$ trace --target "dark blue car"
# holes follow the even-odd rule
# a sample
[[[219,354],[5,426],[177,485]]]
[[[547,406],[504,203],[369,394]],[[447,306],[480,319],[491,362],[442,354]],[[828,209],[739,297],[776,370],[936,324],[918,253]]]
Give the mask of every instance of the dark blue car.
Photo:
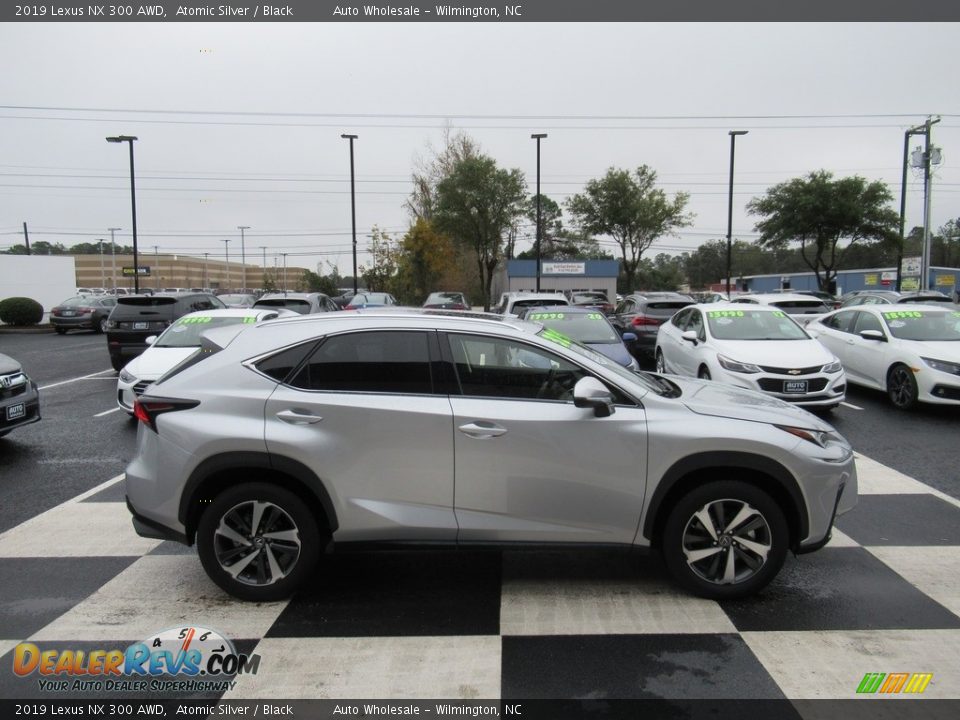
[[[572,306],[554,307],[537,307],[524,308],[520,317],[526,320],[537,322],[591,348],[630,370],[639,370],[639,365],[627,349],[624,343],[637,339],[631,332],[620,336],[603,313],[594,308]]]

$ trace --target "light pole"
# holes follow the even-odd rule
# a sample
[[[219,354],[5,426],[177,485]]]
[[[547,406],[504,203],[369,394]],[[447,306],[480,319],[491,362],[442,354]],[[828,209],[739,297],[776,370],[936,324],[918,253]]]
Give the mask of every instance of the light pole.
[[[122,228],[114,228],[112,227],[107,229],[111,234],[112,256],[112,284],[115,291],[117,287],[116,270],[116,255],[115,238],[114,233]]]
[[[261,287],[266,283],[267,276],[266,253],[267,246],[259,246],[262,251],[262,270]]]
[[[531,138],[536,140],[537,152],[537,173],[536,196],[536,291],[540,293],[541,285],[541,254],[542,232],[541,205],[540,176],[540,143],[541,139],[546,138],[548,134],[543,133],[539,134],[532,134]]]
[[[730,141],[731,141],[730,150],[729,184],[728,205],[727,249],[726,260],[726,290],[727,298],[730,299],[731,289],[730,281],[732,269],[732,223],[733,189],[735,149],[735,140],[738,135],[744,135],[749,132],[745,130],[729,131]]]
[[[100,256],[101,276],[101,287],[106,287],[105,280],[104,262],[103,251],[103,239],[98,239]]]
[[[353,286],[354,294],[356,294],[358,288],[357,281],[357,249],[356,226],[355,199],[354,151],[353,149],[354,141],[359,136],[348,134],[342,134],[340,138],[349,139],[350,145],[351,194],[352,237],[353,269]]]
[[[241,232],[241,252],[242,274],[242,280],[243,292],[246,292],[247,288],[245,272],[245,240],[244,233],[246,229],[250,229],[250,226],[238,226],[238,228]]]
[[[286,275],[287,265],[287,253],[281,253],[283,260],[283,276],[282,274],[283,282],[283,291],[286,295],[287,289],[287,279]]]
[[[230,291],[232,287],[230,284],[230,277],[229,254],[229,244],[231,241],[231,239],[224,239],[221,241],[225,243],[226,281],[227,283],[226,291]]]
[[[136,214],[135,189],[134,152],[133,144],[138,138],[134,136],[119,135],[105,138],[108,142],[117,143],[128,142],[129,146],[130,179],[131,189],[132,227],[133,249],[134,283],[134,289],[135,293],[139,293],[139,267]]]

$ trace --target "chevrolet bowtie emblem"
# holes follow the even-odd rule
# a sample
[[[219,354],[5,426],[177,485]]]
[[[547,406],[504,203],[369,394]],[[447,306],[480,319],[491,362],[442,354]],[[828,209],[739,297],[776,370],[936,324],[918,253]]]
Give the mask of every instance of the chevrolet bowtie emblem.
[[[793,375],[798,375],[802,373],[803,372],[799,369],[790,369],[792,370],[788,370],[788,374]]]

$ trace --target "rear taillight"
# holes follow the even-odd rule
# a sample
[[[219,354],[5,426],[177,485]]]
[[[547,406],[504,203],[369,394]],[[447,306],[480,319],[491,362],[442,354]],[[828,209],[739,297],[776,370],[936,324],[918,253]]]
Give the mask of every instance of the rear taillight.
[[[637,315],[631,320],[631,324],[635,327],[640,326],[659,326],[662,321],[658,319],[649,317],[644,315]]]
[[[134,401],[134,417],[155,432],[157,431],[156,420],[159,415],[170,412],[190,409],[199,405],[199,401],[174,399],[148,398],[142,397]]]
[[[80,308],[78,309],[78,313],[84,315],[93,313],[93,309],[91,308],[83,307],[85,308]]]

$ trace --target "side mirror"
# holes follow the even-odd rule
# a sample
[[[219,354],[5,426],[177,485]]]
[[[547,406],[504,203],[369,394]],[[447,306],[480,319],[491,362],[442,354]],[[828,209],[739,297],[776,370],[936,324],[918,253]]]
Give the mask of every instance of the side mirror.
[[[859,333],[862,338],[869,340],[873,340],[883,342],[887,342],[887,338],[882,331],[876,330],[864,330]]]
[[[584,377],[577,382],[573,389],[574,401],[575,406],[579,408],[593,408],[596,417],[608,417],[614,413],[613,395],[600,381],[592,377]]]
[[[622,336],[622,340],[626,342],[633,342],[637,340],[637,335],[632,332],[623,332]]]
[[[149,336],[145,339],[145,341],[146,345],[151,346],[157,341],[158,337],[159,336],[153,335]]]
[[[698,341],[698,336],[697,331],[689,330],[685,331],[681,334],[681,338],[694,344],[697,345]]]

